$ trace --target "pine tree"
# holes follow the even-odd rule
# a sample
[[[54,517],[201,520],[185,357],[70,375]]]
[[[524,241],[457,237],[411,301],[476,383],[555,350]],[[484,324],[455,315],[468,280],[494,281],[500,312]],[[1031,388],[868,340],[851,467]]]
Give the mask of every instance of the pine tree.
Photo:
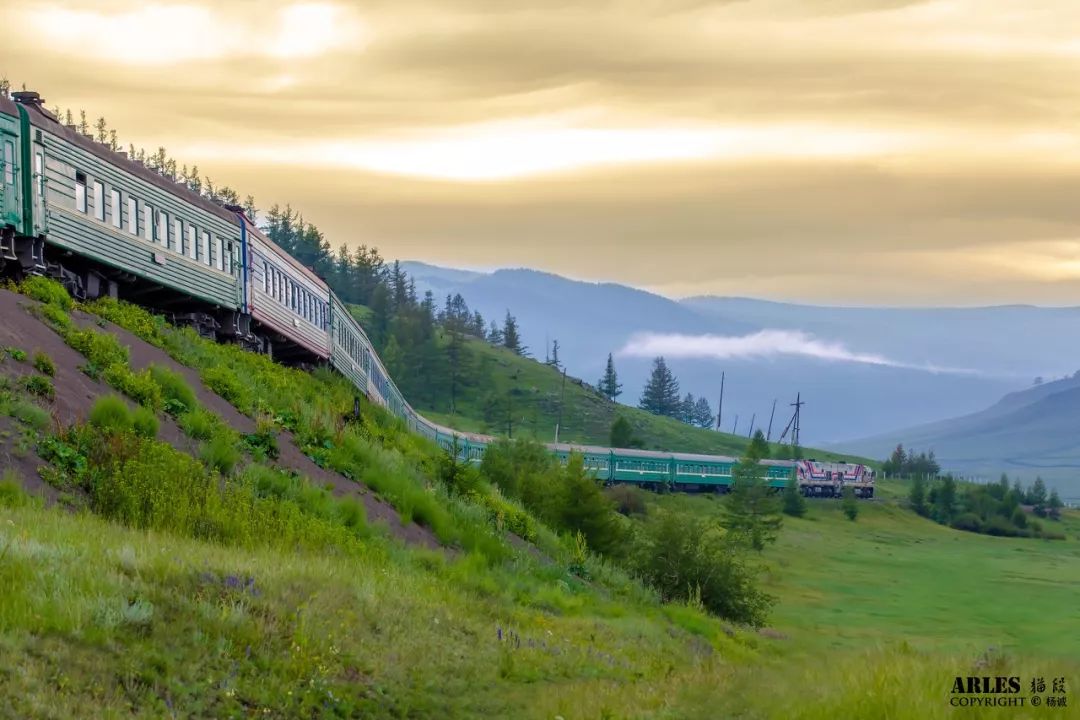
[[[634,446],[634,442],[633,429],[629,421],[621,415],[616,418],[611,427],[610,434],[610,446],[614,448],[629,448]]]
[[[489,344],[497,347],[503,345],[503,333],[496,322],[497,321],[492,320],[490,326],[486,339]]]
[[[558,340],[554,339],[552,344],[550,357],[548,361],[548,364],[557,369],[561,369],[562,367],[558,356],[559,346]]]
[[[772,493],[763,477],[763,469],[759,462],[768,456],[768,445],[762,432],[758,429],[743,456],[733,469],[733,485],[725,506],[728,530],[737,541],[761,552],[766,545],[775,541],[782,523],[780,498]]]
[[[521,344],[516,318],[507,310],[502,333],[503,347],[511,350],[519,355],[524,355],[524,349]]]
[[[258,210],[256,206],[254,197],[251,195],[247,195],[244,201],[243,206],[244,213],[253,224],[257,224],[258,220]]]
[[[708,401],[705,397],[700,397],[697,401],[693,414],[693,423],[702,428],[711,428],[715,419],[711,411],[711,407]]]
[[[384,285],[379,284],[373,293],[370,306],[372,312],[371,325],[368,331],[371,341],[379,348],[386,341],[389,330],[390,320],[390,303],[388,291]]]
[[[110,129],[109,134],[109,146],[111,151],[116,152],[120,150],[120,145],[117,132],[115,129]]]
[[[654,359],[653,366],[650,377],[645,386],[639,403],[639,407],[653,414],[663,416],[676,417],[681,409],[681,403],[679,395],[679,384],[661,356]]]
[[[1048,517],[1053,520],[1060,520],[1061,514],[1061,510],[1064,505],[1056,489],[1051,491],[1048,502]]]
[[[920,474],[913,479],[911,488],[909,494],[909,502],[913,511],[922,516],[928,516],[929,510],[927,503],[926,490],[926,482]]]
[[[856,520],[859,509],[854,490],[850,485],[843,489],[842,509],[847,518],[852,521]]]
[[[618,380],[618,376],[614,367],[612,354],[609,353],[604,374],[597,386],[600,392],[610,401],[614,402],[617,397],[622,394],[622,385]]]
[[[95,123],[94,128],[96,132],[95,139],[100,143],[107,144],[109,140],[109,134],[106,119],[103,117],[99,117]]]
[[[807,508],[806,500],[799,487],[794,469],[788,478],[783,495],[783,512],[788,515],[794,517],[802,517],[805,515]]]
[[[80,110],[80,120],[77,128],[79,133],[85,135],[89,135],[90,127],[85,110]]]
[[[677,418],[681,421],[688,424],[693,424],[693,418],[696,405],[696,400],[692,394],[688,393],[680,403],[679,412]]]

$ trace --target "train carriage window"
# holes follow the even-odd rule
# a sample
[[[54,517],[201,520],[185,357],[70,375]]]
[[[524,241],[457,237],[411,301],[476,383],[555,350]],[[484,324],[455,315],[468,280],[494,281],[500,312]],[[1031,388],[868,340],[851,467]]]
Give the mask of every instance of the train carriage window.
[[[219,236],[214,236],[213,239],[214,256],[213,261],[213,266],[219,270],[224,270],[223,245],[223,239]]]
[[[75,181],[75,209],[80,212],[87,213],[87,178],[85,174],[81,172],[76,172]],[[10,163],[8,163],[7,167],[10,167]]]
[[[112,223],[115,228],[122,228],[122,209],[121,194],[119,190],[115,188],[111,188],[111,203]]]
[[[149,204],[143,203],[143,236],[145,240],[153,242],[154,228],[154,210]]]
[[[230,275],[232,274],[232,243],[225,243],[225,251],[223,255],[223,270]]]
[[[183,223],[181,219],[173,217],[173,236],[174,250],[179,254],[183,254]]]
[[[94,213],[96,219],[103,222],[105,221],[105,199],[104,184],[100,181],[95,181],[93,185],[93,191]]]
[[[4,145],[4,154],[3,158],[4,164],[4,183],[8,185],[14,185],[15,181],[15,146],[13,141],[5,140]],[[85,191],[85,175],[84,177],[84,193]]]
[[[44,157],[41,151],[35,153],[35,170],[37,182],[37,188],[38,196],[44,198],[45,180],[45,176]]]
[[[263,288],[264,292],[269,293],[270,287],[269,266],[266,260],[262,261],[263,281]]]
[[[138,234],[137,226],[138,220],[137,199],[129,196],[127,202],[127,220],[129,233],[136,235]]]
[[[168,216],[165,211],[160,211],[158,214],[158,221],[157,230],[158,240],[163,247],[167,249],[169,248],[169,229]]]
[[[197,259],[197,238],[198,234],[196,226],[189,223],[187,230],[187,256],[192,259]]]
[[[210,233],[204,230],[201,235],[201,241],[199,251],[199,259],[205,264],[209,266],[211,264],[210,251]]]

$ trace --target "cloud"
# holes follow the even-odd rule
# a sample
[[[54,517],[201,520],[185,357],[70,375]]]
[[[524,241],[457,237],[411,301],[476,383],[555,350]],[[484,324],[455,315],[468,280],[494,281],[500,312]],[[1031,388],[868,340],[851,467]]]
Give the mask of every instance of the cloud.
[[[635,334],[619,352],[619,356],[713,359],[729,360],[752,359],[767,359],[788,356],[805,357],[828,361],[853,363],[922,370],[935,373],[964,374],[978,374],[972,370],[912,364],[890,359],[879,354],[859,352],[849,349],[842,343],[819,339],[808,333],[798,331],[765,329],[756,333],[739,336],[664,334],[647,332]]]

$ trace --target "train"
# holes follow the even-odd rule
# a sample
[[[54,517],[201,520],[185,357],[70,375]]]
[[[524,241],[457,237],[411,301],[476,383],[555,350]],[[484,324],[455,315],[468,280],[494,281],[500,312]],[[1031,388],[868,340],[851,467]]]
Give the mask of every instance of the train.
[[[46,109],[38,92],[22,91],[0,99],[0,270],[6,274],[39,274],[59,279],[75,298],[120,297],[166,315],[174,322],[191,325],[206,337],[234,342],[288,364],[330,365],[372,401],[402,419],[409,428],[469,462],[479,462],[495,437],[458,431],[429,421],[411,407],[393,381],[364,330],[324,280],[271,241],[239,207],[218,205],[180,183],[66,125]],[[581,453],[588,469],[604,482],[722,492],[731,489],[735,457],[550,443],[547,448],[564,464],[572,453]],[[761,475],[772,488],[784,488],[793,477],[807,496],[834,496],[851,486],[858,497],[873,497],[874,470],[863,464],[763,460]]]

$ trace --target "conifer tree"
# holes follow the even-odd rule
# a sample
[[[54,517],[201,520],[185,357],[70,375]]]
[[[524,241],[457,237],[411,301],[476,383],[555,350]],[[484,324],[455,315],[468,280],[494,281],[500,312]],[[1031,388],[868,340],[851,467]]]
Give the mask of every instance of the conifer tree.
[[[524,349],[521,343],[517,322],[515,317],[508,310],[506,315],[502,332],[502,346],[520,355],[524,355]]]
[[[662,356],[654,359],[652,372],[645,386],[639,403],[639,407],[653,414],[672,417],[676,417],[681,409],[681,401],[679,395],[679,384],[677,380],[668,368]]]
[[[618,380],[618,376],[614,367],[612,354],[609,353],[604,374],[597,386],[600,392],[610,401],[614,402],[618,396],[622,394],[622,385]]]
[[[743,455],[733,469],[733,486],[726,503],[727,528],[737,541],[758,551],[763,550],[766,545],[775,541],[782,523],[779,498],[770,491],[763,477],[764,471],[760,461],[768,456],[768,445],[762,432],[758,429]]]
[[[807,508],[806,500],[799,487],[795,471],[792,469],[786,484],[783,496],[783,512],[788,515],[794,517],[802,517],[805,515]]]
[[[715,418],[711,411],[711,406],[706,398],[702,396],[696,402],[693,414],[693,424],[703,428],[711,428]]]

